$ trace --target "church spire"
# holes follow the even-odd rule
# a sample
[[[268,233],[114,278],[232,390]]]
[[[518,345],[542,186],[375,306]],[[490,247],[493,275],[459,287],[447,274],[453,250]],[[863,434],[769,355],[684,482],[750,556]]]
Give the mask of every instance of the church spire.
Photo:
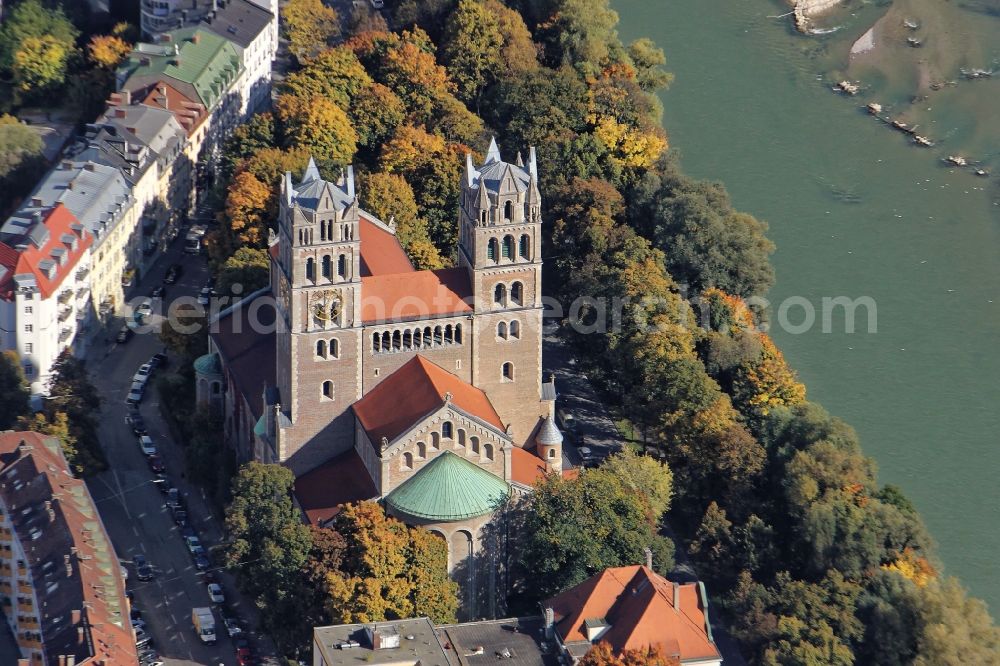
[[[486,156],[485,163],[498,162],[502,161],[499,149],[495,139],[495,137],[491,137],[491,142]]]
[[[320,174],[313,158],[310,155],[309,161],[301,182],[304,183],[320,179]]]

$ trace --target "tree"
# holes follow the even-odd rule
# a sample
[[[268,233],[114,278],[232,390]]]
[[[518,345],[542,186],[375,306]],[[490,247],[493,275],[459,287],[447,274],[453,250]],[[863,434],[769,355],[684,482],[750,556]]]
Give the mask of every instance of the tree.
[[[301,61],[325,49],[340,33],[339,18],[335,10],[319,0],[289,0],[281,12],[284,36],[289,40],[289,51]]]
[[[389,173],[375,173],[366,176],[359,190],[362,207],[387,223],[393,219],[396,226],[396,236],[418,270],[439,268],[443,267],[443,262],[437,250],[430,242],[426,222],[420,219],[417,205],[412,188],[401,175]]]
[[[994,666],[1000,662],[1000,631],[995,627],[983,601],[969,598],[957,580],[950,578],[926,588],[922,596],[919,613],[922,630],[918,637],[918,654],[913,664],[917,666],[958,666],[966,664],[989,664]]]
[[[373,149],[380,145],[390,137],[404,120],[406,115],[406,110],[402,100],[385,85],[375,83],[360,90],[353,100],[348,112],[352,122],[358,134],[358,144]]]
[[[24,0],[12,6],[5,14],[4,20],[0,28],[0,70],[12,71],[15,64],[15,54],[22,49],[23,43],[30,38],[37,39],[48,36],[60,45],[60,50],[68,54],[80,33],[67,18],[60,4],[53,8],[47,7],[39,0]]]
[[[387,50],[377,78],[401,98],[409,111],[417,120],[426,121],[431,120],[437,99],[442,95],[451,93],[453,85],[447,75],[445,68],[437,64],[432,52],[425,51],[413,41],[405,41]],[[417,40],[427,36],[417,36]]]
[[[216,290],[221,294],[228,294],[247,295],[267,286],[269,279],[270,261],[266,250],[257,248],[241,247],[224,262],[216,275]]]
[[[19,358],[14,351],[7,350],[0,354],[0,431],[9,429],[16,422],[18,418],[29,413],[29,405],[30,393]]]
[[[276,143],[277,138],[275,131],[273,115],[269,112],[255,114],[245,123],[238,126],[224,144],[222,162],[224,176],[228,178],[232,176],[239,163],[250,158],[263,149],[272,148]]]
[[[173,316],[164,321],[159,334],[164,345],[180,357],[182,363],[191,363],[198,357],[207,353],[207,318],[205,312],[200,308],[195,308],[192,304],[182,307],[177,307],[172,314]]]
[[[447,546],[442,539],[419,528],[411,528],[394,518],[387,516],[381,506],[371,501],[344,507],[333,521],[333,528],[342,535],[346,543],[341,569],[327,574],[327,608],[334,623],[368,622],[427,615],[437,624],[453,622],[458,605],[457,585],[447,577]]]
[[[283,84],[284,92],[302,98],[325,97],[344,109],[348,108],[355,96],[363,89],[371,85],[373,81],[353,51],[342,45],[323,51],[313,58],[306,60],[302,69],[290,74]]]
[[[77,474],[85,473],[89,467],[80,458],[80,452],[77,446],[77,439],[70,428],[66,412],[56,411],[50,421],[43,411],[27,416],[23,416],[18,420],[17,429],[23,431],[34,431],[55,437],[59,440],[61,449],[69,468]]]
[[[469,103],[476,102],[483,88],[493,83],[503,68],[502,55],[503,36],[497,16],[478,0],[459,0],[458,5],[447,20],[439,52],[440,59],[447,68],[450,78],[455,82],[460,100]]]
[[[673,79],[673,75],[660,68],[667,63],[663,50],[656,46],[650,38],[641,38],[632,42],[627,49],[633,65],[637,71],[636,79],[643,90],[652,91],[667,88]]]
[[[537,27],[536,37],[541,39],[546,48],[547,59],[551,65],[569,64],[575,66],[583,75],[592,75],[610,61],[621,58],[621,47],[615,28],[618,22],[618,14],[609,7],[608,0],[554,0],[546,4],[551,8],[547,19]]]
[[[305,149],[314,155],[316,159],[343,165],[351,163],[357,149],[357,135],[345,111],[332,102],[321,97],[301,98],[283,94],[276,102],[277,115],[283,126],[285,140],[288,147],[295,147]]]
[[[673,493],[672,483],[673,479],[670,469],[664,464],[651,457],[638,455],[626,447],[620,452],[607,458],[601,465],[597,473],[610,475],[616,478],[628,488],[647,501],[651,514],[657,522],[670,506]]]
[[[760,352],[756,359],[740,364],[734,372],[732,393],[735,404],[748,418],[765,416],[776,407],[800,404],[805,400],[806,387],[798,381],[795,372],[787,364],[782,354],[767,334],[759,333],[756,337]]]
[[[256,600],[268,626],[282,635],[296,630],[288,625],[298,625],[298,616],[289,614],[297,600],[288,596],[297,592],[296,583],[309,555],[312,545],[310,531],[303,523],[290,495],[295,481],[292,472],[283,466],[250,462],[242,467],[233,482],[232,490],[233,500],[227,508],[225,522],[230,541],[225,553],[226,565],[236,573],[241,589]]]
[[[484,134],[485,128],[481,119],[469,110],[460,100],[449,94],[438,96],[435,105],[435,111],[427,123],[428,129],[449,141],[467,144],[478,143]]]
[[[501,67],[500,78],[515,78],[525,73],[537,71],[539,67],[538,58],[538,46],[533,42],[531,34],[521,16],[517,11],[506,6],[499,0],[485,0],[484,5],[487,11],[495,17],[503,42],[500,55]]]
[[[527,600],[544,599],[578,583],[606,568],[637,563],[644,560],[644,547],[654,550],[654,563],[658,572],[665,573],[673,567],[672,544],[656,533],[657,520],[652,515],[649,499],[614,475],[597,470],[583,472],[577,479],[567,480],[552,476],[537,485],[533,494],[526,498],[522,509],[524,524],[518,531],[519,542],[513,550],[517,554],[521,578],[517,592]]]
[[[225,211],[229,224],[229,229],[240,244],[260,247],[267,238],[267,205],[272,195],[271,188],[256,178],[252,173],[245,171],[237,174],[233,179],[228,192]]]
[[[97,66],[107,69],[114,69],[127,57],[132,48],[130,44],[120,37],[113,35],[93,35],[88,45],[88,53],[90,58]]]
[[[579,662],[579,666],[680,666],[679,658],[666,656],[661,646],[659,645],[642,648],[623,650],[620,655],[615,655],[609,643],[605,641],[600,641],[591,648]]]
[[[49,383],[49,394],[44,404],[43,419],[35,421],[32,426],[58,437],[68,452],[67,460],[77,473],[88,476],[106,469],[106,462],[97,432],[97,416],[100,412],[101,398],[96,388],[91,382],[84,361],[77,358],[67,349],[62,352],[52,366],[52,376]]]
[[[14,80],[18,90],[28,94],[38,94],[65,80],[67,63],[72,51],[65,44],[49,34],[38,37],[27,37],[23,40],[15,53],[12,71]]]

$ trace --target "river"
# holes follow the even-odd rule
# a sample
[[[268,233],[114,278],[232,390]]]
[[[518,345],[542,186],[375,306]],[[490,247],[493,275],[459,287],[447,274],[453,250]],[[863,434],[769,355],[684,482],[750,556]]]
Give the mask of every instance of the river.
[[[662,95],[671,145],[680,150],[684,169],[694,176],[724,181],[737,207],[769,222],[778,281],[768,298],[775,304],[794,296],[809,301],[816,313],[816,325],[803,333],[773,329],[775,339],[808,387],[810,397],[857,428],[866,453],[878,461],[881,482],[900,485],[917,506],[937,541],[946,568],[994,609],[1000,608],[1000,581],[994,559],[1000,550],[1000,407],[997,403],[1000,374],[1000,220],[997,177],[983,178],[942,164],[943,148],[921,149],[859,109],[866,99],[833,95],[817,51],[819,40],[796,35],[787,20],[768,18],[788,10],[782,2],[763,0],[612,0],[622,20],[618,30],[625,41],[648,35],[664,48],[676,81]],[[868,333],[862,308],[853,334],[846,333],[844,316],[832,317],[832,333],[821,330],[823,297],[871,297],[877,305],[877,333]],[[972,137],[978,129],[948,118],[959,128],[951,134]],[[787,311],[791,323],[803,321],[802,305]],[[996,108],[981,115],[998,126]]]

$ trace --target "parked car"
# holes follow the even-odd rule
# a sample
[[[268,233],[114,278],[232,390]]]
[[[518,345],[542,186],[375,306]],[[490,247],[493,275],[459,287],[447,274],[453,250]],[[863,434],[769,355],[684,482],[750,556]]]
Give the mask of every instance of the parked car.
[[[154,575],[153,570],[143,555],[138,554],[133,557],[133,562],[136,568],[138,581],[148,581],[153,579]]]
[[[156,454],[148,456],[147,461],[150,467],[151,471],[158,474],[160,473],[164,473],[166,470],[161,458]]]
[[[196,536],[191,537],[185,537],[186,544],[190,552],[194,554],[197,552],[204,552],[204,550],[200,543],[200,539]]]
[[[198,536],[196,531],[192,526],[186,525],[181,528],[181,532],[182,538],[186,538],[190,536]]]
[[[202,288],[197,299],[198,304],[207,307],[209,304],[212,294],[212,288],[207,286]]]
[[[152,456],[157,454],[157,450],[153,441],[148,435],[144,435],[139,438],[139,443],[143,454],[147,456]]]
[[[148,362],[151,368],[165,367],[167,365],[168,361],[166,354],[162,353],[157,353],[152,356]]]
[[[183,509],[177,509],[173,510],[172,514],[175,524],[181,527],[187,526],[188,516],[187,512]]]
[[[141,639],[137,635],[136,643],[136,647],[141,648],[151,646],[153,645],[152,637],[148,635],[144,635]]]
[[[142,402],[144,391],[144,384],[136,382],[132,384],[125,402],[132,405],[137,405]]]
[[[147,363],[139,367],[133,378],[133,383],[141,383],[145,385],[149,378],[152,372],[152,367]]]
[[[170,485],[170,481],[162,475],[156,475],[158,476],[151,481],[161,493],[165,494],[171,486]]]
[[[166,290],[164,285],[158,285],[151,290],[150,295],[153,298],[164,298]]]
[[[243,630],[238,621],[234,618],[223,616],[223,623],[229,636],[234,637],[241,635]]]
[[[164,284],[171,285],[176,283],[183,271],[181,264],[172,264],[167,270],[164,281]]]
[[[181,507],[182,504],[178,488],[171,488],[167,489],[167,498],[165,503],[168,508],[172,509]]]
[[[145,621],[140,618],[138,619],[131,619],[131,626],[135,629],[145,629],[146,625]]]
[[[210,568],[211,564],[209,560],[205,553],[195,554],[193,559],[195,567],[199,571],[204,571]]]
[[[127,570],[125,566],[124,565],[120,565],[120,573],[124,581],[128,581],[129,575]]]
[[[216,604],[220,604],[224,603],[225,599],[224,593],[222,587],[217,583],[209,583],[206,587],[210,600]]]
[[[371,4],[374,9],[379,10],[383,8],[384,6],[384,0],[370,0]]]
[[[148,433],[146,425],[142,416],[137,410],[131,410],[126,416],[126,422],[131,428],[134,434],[138,436],[145,435]]]
[[[119,343],[126,343],[134,334],[133,330],[129,327],[127,325],[123,325],[119,331],[116,337],[116,341]]]
[[[252,653],[248,642],[244,638],[239,638],[234,641],[234,645],[236,654],[237,662],[238,666],[249,666],[252,662]]]
[[[133,309],[133,319],[137,322],[142,323],[146,317],[152,314],[153,309],[150,299],[145,298]]]

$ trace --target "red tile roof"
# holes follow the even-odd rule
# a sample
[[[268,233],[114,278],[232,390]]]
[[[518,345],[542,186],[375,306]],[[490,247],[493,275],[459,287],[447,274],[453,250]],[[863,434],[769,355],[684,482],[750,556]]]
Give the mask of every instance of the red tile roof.
[[[415,270],[404,251],[395,234],[385,229],[366,213],[362,211],[360,217],[360,223],[361,273],[362,277],[387,274],[411,273]]]
[[[55,666],[71,655],[79,666],[134,666],[138,660],[129,618],[129,608],[117,558],[85,483],[71,475],[56,439],[33,432],[8,432],[0,433],[0,494],[19,539],[24,543],[25,558],[38,602],[45,610],[40,626],[48,666]]]
[[[48,230],[48,239],[40,249],[36,247],[28,240],[26,249],[19,251],[0,242],[0,264],[7,270],[0,279],[0,297],[9,299],[13,296],[14,276],[20,274],[32,274],[44,299],[56,291],[66,276],[70,274],[81,257],[93,242],[92,236],[80,225],[79,232],[74,230],[71,225],[80,224],[76,217],[61,202],[49,211],[43,223]],[[56,262],[56,272],[51,280],[39,266],[40,262],[53,259],[52,253],[59,247],[67,253],[65,263]],[[67,235],[72,236],[77,241],[75,250],[62,239]]]
[[[472,314],[472,290],[467,269],[454,268],[362,277],[361,319],[364,324],[417,320],[437,316]]]
[[[527,486],[532,486],[546,477],[550,470],[547,462],[538,457],[533,451],[514,446],[511,450],[511,481]]]
[[[297,478],[294,487],[294,493],[300,507],[305,513],[309,522],[314,525],[320,525],[338,514],[342,505],[375,498],[379,494],[363,462],[355,450],[351,450],[334,458]]]
[[[391,441],[444,403],[445,394],[450,393],[453,405],[503,432],[505,427],[486,394],[480,389],[469,384],[418,354],[389,376],[352,406],[355,413],[376,449],[383,436]]]
[[[203,104],[189,97],[168,83],[161,80],[150,86],[145,96],[141,99],[140,103],[149,106],[164,109],[171,112],[189,136],[193,134],[207,118],[208,114]]]
[[[644,566],[635,565],[608,569],[544,602],[544,606],[552,608],[555,614],[556,628],[564,644],[587,641],[585,620],[604,618],[611,626],[598,640],[608,642],[617,655],[626,649],[636,649],[659,645],[668,656],[677,656],[682,660],[719,658],[719,651],[708,635],[705,609],[696,583],[676,585]]]

